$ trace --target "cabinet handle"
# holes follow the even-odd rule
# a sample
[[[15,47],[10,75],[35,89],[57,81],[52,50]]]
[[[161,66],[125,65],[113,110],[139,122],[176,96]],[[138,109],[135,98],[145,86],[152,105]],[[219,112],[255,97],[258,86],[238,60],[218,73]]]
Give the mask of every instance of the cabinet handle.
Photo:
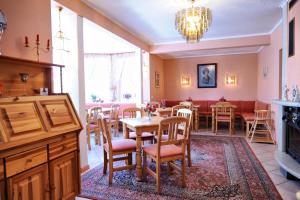
[[[56,114],[56,108],[53,108],[52,110],[52,114]]]

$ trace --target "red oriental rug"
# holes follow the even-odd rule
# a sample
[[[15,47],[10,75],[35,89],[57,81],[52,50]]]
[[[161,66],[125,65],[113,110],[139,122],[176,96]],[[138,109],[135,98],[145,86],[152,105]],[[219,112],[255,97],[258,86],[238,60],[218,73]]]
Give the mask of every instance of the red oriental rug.
[[[118,199],[123,200],[136,199],[140,200],[145,199],[195,199],[199,200],[203,199],[221,199],[248,200],[252,199],[259,200],[265,200],[269,199],[276,200],[282,199],[264,168],[254,154],[244,138],[238,137],[214,136],[194,136],[192,140],[192,160],[193,166],[187,169],[186,175],[187,179],[187,188],[181,188],[181,180],[179,175],[175,173],[170,176],[167,175],[166,166],[162,165],[161,184],[161,195],[156,194],[155,181],[151,176],[148,176],[148,182],[137,182],[135,179],[135,170],[116,172],[114,174],[112,187],[108,185],[108,175],[102,175],[102,166],[99,166],[89,171],[82,176],[82,197],[86,197],[92,199]],[[153,169],[156,165],[153,163]]]

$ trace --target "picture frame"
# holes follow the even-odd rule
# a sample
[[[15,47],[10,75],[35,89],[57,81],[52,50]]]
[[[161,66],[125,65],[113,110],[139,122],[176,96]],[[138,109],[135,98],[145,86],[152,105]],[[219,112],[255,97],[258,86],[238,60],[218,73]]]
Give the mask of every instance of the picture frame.
[[[217,63],[209,63],[207,64],[198,64],[197,67],[197,82],[198,88],[217,88]]]
[[[156,71],[155,72],[155,86],[156,88],[160,88],[160,73]]]
[[[291,57],[295,55],[295,18],[293,18],[289,23],[288,41],[288,56]]]

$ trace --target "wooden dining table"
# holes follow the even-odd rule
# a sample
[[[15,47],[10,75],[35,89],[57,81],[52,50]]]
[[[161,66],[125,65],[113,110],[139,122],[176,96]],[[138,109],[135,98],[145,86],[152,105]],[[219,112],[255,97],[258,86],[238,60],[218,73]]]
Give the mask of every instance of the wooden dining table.
[[[159,125],[160,121],[165,118],[158,116],[154,116],[149,119],[148,117],[132,118],[124,118],[119,120],[123,123],[123,130],[125,138],[129,138],[129,132],[130,130],[136,132],[136,180],[141,182],[142,178],[142,156],[141,152],[142,144],[141,136],[143,132],[158,132]]]

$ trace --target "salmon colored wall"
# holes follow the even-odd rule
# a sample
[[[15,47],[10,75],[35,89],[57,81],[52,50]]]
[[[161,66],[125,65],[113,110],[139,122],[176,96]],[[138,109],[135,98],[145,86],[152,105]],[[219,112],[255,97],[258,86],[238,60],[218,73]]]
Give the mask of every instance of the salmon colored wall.
[[[293,85],[297,84],[300,89],[300,86],[300,39],[300,2],[297,2],[291,10],[290,10],[288,15],[289,21],[295,18],[295,55],[291,57],[288,58],[287,63],[287,84],[289,88],[292,88]]]
[[[165,79],[164,68],[164,64],[162,59],[158,56],[150,54],[150,93],[151,101],[159,101],[164,98],[164,94],[165,90],[164,91],[165,84],[164,77]],[[158,88],[155,87],[155,72],[159,72],[160,74],[160,87]]]
[[[51,39],[51,9],[50,0],[0,0],[0,9],[4,12],[7,17],[8,21],[8,26],[0,44],[1,50],[3,55],[11,56],[16,57],[34,60],[38,60],[37,59],[35,51],[28,48],[24,48],[24,37],[28,36],[31,43],[36,40],[36,34],[39,34],[42,45],[46,46],[47,39]],[[51,52],[47,53],[41,53],[40,61],[52,62],[52,56]]]
[[[192,99],[207,100],[216,100],[223,96],[229,100],[255,100],[257,93],[257,54],[244,54],[238,55],[217,56],[193,58],[177,59],[164,60],[164,69],[165,77],[164,75],[165,87],[165,98],[172,100],[184,100],[190,96]],[[206,63],[218,63],[218,73],[217,77],[218,81],[218,87],[210,89],[197,89],[197,64],[204,64]],[[227,86],[224,81],[226,72],[237,75],[237,86]],[[190,75],[192,79],[192,86],[187,88],[182,88],[180,82],[180,78],[182,74],[186,75]]]
[[[274,99],[278,99],[279,97],[279,52],[282,47],[282,26],[280,25],[271,35],[271,45],[264,47],[258,55],[258,62],[257,85],[258,83],[257,90],[257,96],[258,100],[268,103],[270,103]],[[267,76],[265,77],[264,78],[263,71],[265,67],[267,70]]]

